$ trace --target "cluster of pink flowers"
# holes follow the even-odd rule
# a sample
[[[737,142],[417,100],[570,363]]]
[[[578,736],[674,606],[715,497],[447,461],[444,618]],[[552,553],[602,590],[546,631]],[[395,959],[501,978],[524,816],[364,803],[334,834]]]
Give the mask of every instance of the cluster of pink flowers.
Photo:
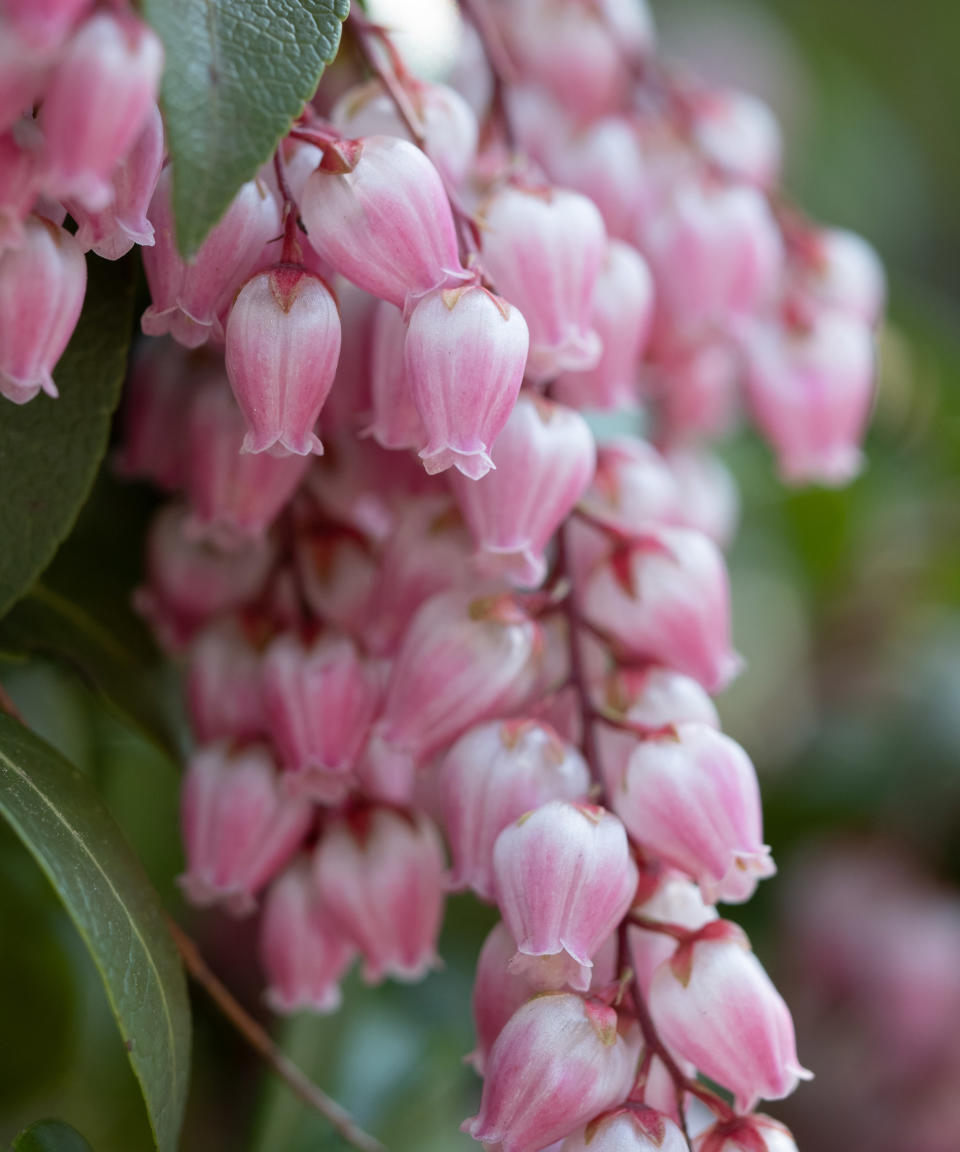
[[[784,477],[836,483],[854,474],[872,391],[872,329],[884,297],[878,261],[859,238],[813,226],[774,197],[780,150],[775,120],[755,99],[676,76],[656,60],[650,15],[637,0],[501,0],[471,6],[457,90],[410,76],[380,29],[350,17],[376,76],[327,106],[322,91],[188,263],[178,253],[153,97],[160,52],[133,17],[99,13],[61,30],[51,72],[0,108],[43,100],[11,133],[43,132],[42,196],[60,195],[81,227],[76,240],[39,217],[10,213],[0,293],[32,232],[115,256],[129,238],[142,244],[152,304],[128,391],[119,468],[172,494],[152,527],[139,605],[165,649],[185,660],[195,750],[183,785],[184,889],[194,903],[259,913],[267,999],[278,1012],[335,1009],[345,969],[359,956],[366,981],[420,979],[435,963],[445,892],[469,889],[501,912],[479,958],[474,1005],[482,1103],[464,1129],[492,1151],[685,1149],[695,1108],[712,1110],[696,1152],[790,1152],[790,1133],[752,1108],[790,1093],[802,1077],[789,1011],[738,928],[713,906],[744,901],[775,868],[763,840],[758,779],[747,753],[722,733],[712,697],[736,674],[724,549],[736,526],[736,487],[707,444],[732,425],[742,401],[775,451]],[[79,72],[86,93],[111,81],[124,124],[76,162],[52,110],[91,38],[97,68]],[[68,332],[45,343],[32,374],[12,365],[13,337],[0,329],[0,381],[15,400],[47,387]],[[582,409],[643,412],[650,433],[597,444]],[[112,71],[101,65],[107,31],[126,46]],[[115,94],[138,50],[136,100]],[[729,1091],[732,1105],[697,1078],[700,1073]],[[28,4],[16,29],[28,43]]]
[[[789,988],[801,1007],[806,1047],[819,1070],[812,1092],[800,1095],[790,1108],[808,1147],[833,1152],[860,1145],[879,1152],[950,1152],[960,1145],[960,1103],[956,1089],[960,1068],[960,1043],[955,1025],[960,1009],[960,900],[956,891],[934,885],[918,866],[889,843],[819,845],[815,855],[799,860],[784,894],[783,940]]]
[[[163,128],[156,100],[164,56],[158,39],[133,11],[120,6],[95,7],[91,0],[7,0],[0,9],[0,395],[21,405],[43,392],[58,395],[52,373],[78,323],[86,288],[85,252],[92,251],[107,259],[118,259],[135,245],[153,244],[153,227],[146,214],[164,158]],[[77,226],[72,232],[63,227],[68,214]]]

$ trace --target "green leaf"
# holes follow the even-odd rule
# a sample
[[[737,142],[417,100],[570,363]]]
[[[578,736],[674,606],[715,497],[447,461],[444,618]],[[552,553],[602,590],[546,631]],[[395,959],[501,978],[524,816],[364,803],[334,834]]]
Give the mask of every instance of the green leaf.
[[[39,580],[0,624],[0,650],[49,656],[74,668],[112,712],[133,725],[163,751],[176,757],[179,749],[168,711],[164,709],[162,687],[157,683],[158,671],[139,646],[125,642],[116,629],[107,627],[82,604],[63,595]]]
[[[168,145],[173,163],[173,204],[178,246],[185,255],[193,254],[225,211],[240,186],[255,175],[314,92],[325,67],[336,55],[350,0],[155,0],[143,0],[143,12],[165,46],[166,64],[161,93]]]
[[[119,398],[131,333],[135,261],[130,257],[111,263],[93,257],[88,260],[88,289],[80,322],[54,373],[60,396],[55,400],[43,394],[21,408],[5,402],[0,412],[0,538],[0,616],[28,590],[68,534],[88,494],[106,448],[112,414]]]
[[[92,1152],[91,1146],[76,1130],[62,1121],[54,1120],[42,1120],[32,1124],[17,1137],[10,1152]]]
[[[0,809],[54,886],[96,963],[145,1101],[159,1152],[175,1152],[182,1121],[189,1075],[190,1018],[183,971],[159,901],[140,864],[85,776],[34,734],[6,715],[0,715]]]

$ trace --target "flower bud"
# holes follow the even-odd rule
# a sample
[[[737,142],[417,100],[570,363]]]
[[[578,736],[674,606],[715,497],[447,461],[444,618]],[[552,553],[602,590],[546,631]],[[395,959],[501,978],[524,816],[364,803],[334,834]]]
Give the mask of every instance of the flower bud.
[[[309,648],[289,633],[276,639],[265,654],[263,664],[263,694],[268,727],[284,767],[296,775],[306,791],[319,784],[321,797],[326,797],[331,785],[343,785],[365,740],[379,700],[381,677],[373,666],[363,663],[352,640],[326,633]]]
[[[444,758],[439,780],[444,828],[454,861],[450,884],[453,889],[469,887],[483,899],[494,900],[493,848],[499,833],[524,814],[552,799],[585,800],[590,787],[590,773],[578,750],[562,742],[549,726],[527,720],[492,721],[469,730],[453,746]]]
[[[48,186],[53,196],[74,198],[84,207],[95,213],[108,207],[113,194],[109,178],[116,164],[124,157],[143,129],[155,105],[163,64],[163,50],[159,39],[148,26],[131,14],[101,10],[90,16],[70,40],[46,88],[40,116],[48,155]]]
[[[482,208],[483,230],[482,262],[500,293],[521,310],[529,327],[530,345],[527,374],[536,384],[551,379],[563,371],[582,371],[596,366],[601,353],[600,339],[592,326],[595,285],[606,253],[606,231],[600,214],[589,198],[557,188],[527,189],[505,185]]]
[[[233,914],[242,915],[254,910],[256,894],[277,874],[302,841],[312,821],[311,805],[288,795],[267,746],[253,744],[233,753],[223,744],[213,744],[195,752],[189,763],[181,794],[181,825],[188,871],[178,880],[189,900],[196,905],[222,904]]]
[[[502,1030],[487,1059],[482,1100],[478,1115],[460,1126],[467,1134],[500,1152],[535,1152],[577,1130],[600,1112],[624,1100],[633,1084],[638,1052],[619,1033],[615,1009],[570,993],[545,993],[520,1006]]]
[[[632,835],[649,851],[696,880],[706,902],[743,903],[753,894],[757,881],[776,872],[767,846],[762,843],[762,821],[758,781],[751,760],[736,742],[704,723],[682,723],[661,736],[640,740],[629,759],[620,786],[613,791],[614,807]]]
[[[110,177],[112,196],[110,204],[98,212],[87,211],[80,205],[70,204],[70,211],[78,223],[77,239],[85,251],[92,250],[104,259],[115,260],[121,258],[136,244],[146,248],[154,245],[154,229],[147,216],[148,209],[155,191],[164,159],[164,132],[159,108],[154,104],[148,113],[144,126],[130,148],[114,168]]]
[[[278,1013],[289,1014],[304,1010],[325,1014],[338,1010],[341,1002],[339,982],[355,955],[354,947],[337,926],[320,899],[309,862],[303,857],[288,867],[274,883],[265,897],[259,944],[261,958],[268,982],[265,997],[270,1007]]]
[[[551,538],[579,500],[593,477],[597,453],[591,429],[576,411],[523,392],[490,451],[494,469],[477,481],[454,472],[450,483],[480,553],[480,569],[490,575],[503,575],[510,583],[523,587],[538,587],[546,573],[545,550]]]
[[[729,341],[714,335],[689,341],[671,341],[669,347],[657,349],[657,360],[652,371],[653,383],[649,390],[651,399],[655,401],[664,439],[669,444],[716,440],[728,434],[735,425],[740,409],[740,358]]]
[[[624,827],[616,817],[599,807],[554,800],[527,814],[501,832],[493,848],[496,899],[508,929],[517,941],[516,970],[533,970],[540,978],[550,972],[556,987],[565,984],[581,992],[589,989],[593,956],[622,919],[636,892],[638,878]]]
[[[269,451],[274,455],[322,453],[323,446],[313,430],[333,382],[340,350],[341,332],[337,304],[324,281],[296,266],[280,264],[249,279],[233,302],[226,328],[226,369],[233,392],[248,427],[240,451],[255,453]]]
[[[789,1130],[779,1122],[761,1114],[756,1114],[725,1121],[718,1121],[698,1136],[694,1142],[694,1152],[798,1152],[797,1146]]]
[[[392,669],[381,719],[374,730],[379,739],[376,758],[391,762],[383,771],[404,777],[430,754],[453,741],[472,725],[520,705],[532,661],[541,640],[538,626],[510,596],[478,596],[465,589],[436,595],[425,603],[410,622]]]
[[[651,444],[638,438],[619,437],[603,444],[599,447],[595,478],[583,500],[584,508],[592,517],[624,536],[639,536],[661,525],[678,523],[682,514],[676,481],[665,459]]]
[[[585,371],[564,373],[557,381],[554,394],[559,399],[576,407],[611,409],[637,406],[639,395],[638,383],[640,360],[647,344],[653,313],[653,281],[646,263],[635,249],[618,241],[609,241],[605,261],[597,279],[592,314],[592,324],[602,343],[602,351],[596,366]]]
[[[427,156],[411,142],[387,136],[374,136],[342,143],[339,153],[330,152],[306,183],[300,206],[312,247],[340,273],[362,289],[403,309],[409,297],[416,298],[441,286],[469,277],[460,264],[454,220],[441,177]]]
[[[688,1152],[689,1146],[680,1128],[667,1116],[649,1107],[632,1106],[599,1116],[588,1124],[583,1132],[572,1135],[563,1142],[560,1152]]]
[[[366,435],[372,436],[381,447],[388,449],[421,449],[426,439],[423,423],[414,401],[405,362],[405,345],[407,330],[401,311],[387,301],[380,301],[376,308],[371,339],[372,344],[370,374],[373,420],[364,430]]]
[[[404,84],[410,103],[423,128],[424,150],[443,177],[455,186],[463,182],[475,160],[478,137],[477,119],[471,107],[457,91],[443,84],[428,83],[407,75]],[[378,81],[374,80],[349,90],[338,100],[329,117],[334,127],[351,137],[388,136],[409,140],[409,132],[393,100]]]
[[[424,296],[411,313],[404,349],[407,380],[427,437],[419,454],[429,475],[454,467],[475,481],[494,467],[490,454],[493,443],[505,425],[519,393],[530,340],[525,319],[516,308],[477,285],[442,290]]]
[[[196,527],[227,547],[247,537],[263,535],[288,502],[302,480],[309,465],[309,457],[243,453],[241,448],[246,426],[225,379],[216,371],[195,390],[187,416],[188,463],[186,489],[193,512]]]
[[[672,959],[659,967],[652,980],[649,996],[650,1011],[661,1039],[680,1056],[691,1061],[703,1074],[732,1091],[738,1111],[750,1111],[759,1099],[780,1099],[792,1093],[800,1079],[809,1079],[812,1075],[799,1064],[796,1052],[794,1030],[789,1010],[752,951],[742,931],[726,920],[707,925],[693,942],[680,945]]]
[[[787,483],[815,482],[833,486],[845,484],[859,472],[863,461],[859,447],[873,396],[875,355],[871,330],[860,320],[833,311],[816,314],[797,331],[761,331],[750,344],[747,389],[753,417],[776,452],[781,475]]]
[[[18,405],[31,401],[41,390],[56,398],[57,390],[51,373],[65,350],[80,316],[87,283],[86,264],[80,247],[74,238],[56,224],[37,216],[31,216],[24,222],[22,244],[0,253],[0,394]]]
[[[329,824],[324,830],[314,857],[315,877],[319,893],[333,920],[360,951],[364,960],[364,981],[376,984],[388,975],[403,981],[419,981],[437,963],[436,946],[443,909],[443,853],[439,836],[433,824],[421,814],[405,815],[387,808],[370,808]]]
[[[218,740],[248,740],[264,735],[267,731],[261,684],[260,654],[248,635],[239,616],[220,618],[204,629],[191,645],[187,683],[187,704],[194,735],[201,744]]]
[[[192,349],[223,335],[222,318],[240,286],[256,268],[267,243],[281,231],[280,211],[276,199],[265,185],[253,180],[241,186],[226,212],[191,259],[186,263],[177,250],[171,199],[171,170],[169,164],[161,174],[147,215],[155,230],[155,244],[142,253],[152,303],[143,314],[141,325],[144,334],[156,336],[169,332],[180,343]]]
[[[359,631],[369,617],[370,603],[379,575],[379,569],[372,553],[361,536],[349,530],[339,530],[327,526],[315,532],[303,527],[298,528],[294,544],[296,569],[303,596],[310,610],[325,623],[350,632]]]
[[[710,692],[721,690],[737,672],[741,662],[730,646],[730,612],[728,578],[722,554],[705,535],[686,529],[665,528],[619,550],[595,570],[584,591],[584,611],[590,623],[605,631],[623,650],[693,677]]]

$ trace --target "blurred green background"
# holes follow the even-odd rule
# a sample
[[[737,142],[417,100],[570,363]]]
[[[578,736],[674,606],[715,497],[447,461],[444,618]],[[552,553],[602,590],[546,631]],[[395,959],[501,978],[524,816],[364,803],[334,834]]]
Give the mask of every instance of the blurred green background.
[[[742,485],[744,522],[732,556],[736,638],[749,670],[721,703],[727,728],[749,749],[762,776],[768,837],[782,871],[742,914],[762,958],[775,972],[781,962],[775,931],[797,850],[837,833],[879,834],[907,849],[934,877],[960,882],[960,211],[960,94],[956,65],[960,11],[954,0],[917,0],[910,5],[828,0],[667,0],[656,7],[666,47],[712,76],[759,92],[778,110],[788,134],[788,187],[814,216],[863,232],[883,254],[892,284],[890,320],[881,342],[881,388],[867,450],[869,470],[845,492],[785,492],[776,481],[767,451],[750,436],[731,444],[727,456]],[[42,877],[9,833],[0,830],[0,1145],[28,1121],[52,1113],[77,1125],[98,1152],[148,1152],[151,1144],[139,1096],[93,966]],[[447,967],[420,987],[365,990],[352,978],[338,1017],[293,1020],[279,1034],[300,1065],[399,1152],[436,1152],[476,1146],[456,1131],[477,1100],[476,1078],[460,1062],[472,1045],[469,999],[473,960],[492,916],[463,898],[450,904],[442,950]],[[258,1013],[251,927],[191,916],[172,882],[181,866],[176,814],[177,768],[99,704],[70,671],[35,663],[5,666],[3,679],[31,724],[91,773],[171,910],[192,928],[215,968]],[[196,997],[195,1067],[183,1152],[333,1152],[341,1143],[262,1071],[200,997]],[[141,523],[150,499],[105,481],[80,525],[73,574],[95,560],[116,508]],[[109,580],[91,576],[89,591],[123,630],[138,631],[122,605],[136,575],[140,541],[132,534]],[[791,1117],[802,1140],[804,1107],[816,1107],[816,1081]],[[804,1056],[804,1020],[798,1015],[800,1054]]]

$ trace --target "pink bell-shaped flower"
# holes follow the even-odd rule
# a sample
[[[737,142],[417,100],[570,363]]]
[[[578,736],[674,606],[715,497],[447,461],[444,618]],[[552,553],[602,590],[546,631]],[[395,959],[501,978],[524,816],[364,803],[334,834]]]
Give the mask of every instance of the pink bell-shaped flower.
[[[641,903],[635,904],[632,911],[645,919],[675,925],[694,931],[719,918],[715,908],[705,902],[696,885],[682,876],[668,873],[661,881],[651,896]],[[648,996],[650,984],[657,969],[674,955],[678,945],[676,940],[667,934],[633,925],[629,926],[630,961],[642,995]]]
[[[171,169],[169,165],[161,173],[148,214],[155,231],[155,244],[143,252],[144,267],[152,301],[140,321],[144,334],[156,336],[169,332],[179,343],[194,349],[211,339],[220,340],[223,335],[222,320],[238,289],[257,267],[266,244],[281,232],[280,209],[268,187],[256,180],[242,185],[226,212],[191,259],[185,262],[177,250],[171,199]]]
[[[492,445],[504,427],[519,393],[530,343],[525,317],[507,302],[476,285],[464,287],[442,289],[424,297],[411,313],[404,349],[407,380],[426,435],[420,454],[428,473],[433,474],[453,467],[474,481],[494,467],[490,455]]]
[[[627,537],[639,536],[659,526],[679,523],[681,517],[680,496],[675,479],[665,459],[650,443],[635,437],[620,437],[604,443],[599,449],[595,477],[583,500],[583,508],[594,519],[615,530],[616,534]]]
[[[290,499],[302,480],[309,465],[309,457],[242,453],[241,448],[246,426],[225,379],[216,372],[196,388],[187,416],[188,462],[186,489],[198,531],[206,533],[226,546],[246,537],[263,535]]]
[[[95,213],[107,208],[113,196],[109,176],[144,128],[155,104],[163,65],[163,48],[152,30],[132,14],[100,10],[85,21],[70,40],[46,87],[40,117],[46,143],[48,161],[47,188],[53,196],[75,198],[81,205]]]
[[[754,185],[764,191],[775,186],[780,175],[782,143],[778,122],[770,108],[755,96],[732,89],[712,89],[696,93],[691,103],[691,130],[694,144],[704,158],[730,180]]]
[[[114,468],[122,477],[148,480],[165,491],[176,492],[185,485],[188,462],[188,455],[182,432],[183,415],[190,403],[196,376],[186,350],[170,338],[141,341],[134,352],[130,371],[124,387],[122,415],[122,437],[120,447],[113,461]]]
[[[623,825],[617,817],[599,807],[555,799],[526,814],[505,829],[496,839],[493,856],[496,899],[506,925],[518,943],[513,965],[517,971],[534,971],[541,982],[585,992],[590,987],[593,956],[624,916],[636,893],[638,876]]]
[[[109,205],[98,212],[88,212],[80,205],[70,204],[70,212],[78,222],[77,239],[85,251],[91,250],[105,259],[116,260],[123,256],[136,244],[142,247],[152,247],[154,242],[154,229],[147,216],[161,170],[164,156],[164,132],[159,108],[154,104],[139,135],[111,173],[112,198]]]
[[[249,279],[235,299],[226,326],[226,372],[248,428],[241,450],[252,453],[270,451],[273,455],[322,453],[324,447],[313,430],[333,382],[340,351],[341,329],[336,300],[322,279],[294,265],[280,264]]]
[[[404,86],[412,108],[422,124],[425,152],[445,179],[455,186],[463,182],[475,160],[478,138],[477,118],[470,106],[457,91],[443,84],[427,83],[407,74]],[[409,139],[409,132],[393,100],[377,80],[349,89],[337,102],[329,116],[334,127],[351,137],[387,136]]]
[[[6,247],[18,247],[23,242],[23,226],[36,200],[42,184],[42,158],[40,154],[41,140],[39,132],[32,121],[22,120],[11,129],[0,133],[0,254]]]
[[[683,526],[702,532],[709,537],[721,548],[725,548],[731,543],[736,531],[740,508],[739,494],[734,477],[719,457],[705,450],[689,447],[672,449],[664,457],[679,491],[679,523]]]
[[[776,452],[781,476],[789,483],[815,482],[835,486],[849,482],[862,468],[861,443],[874,392],[875,355],[872,332],[863,321],[831,310],[815,313],[794,331],[762,330],[749,345],[750,366],[747,379],[748,394],[753,417]]]
[[[491,575],[503,575],[509,582],[522,587],[537,587],[546,574],[545,550],[553,535],[583,494],[593,477],[596,459],[595,440],[585,420],[572,409],[549,402],[531,393],[522,393],[490,453],[495,469],[477,481],[453,472],[451,486],[478,548],[481,570]]]
[[[606,258],[597,280],[593,303],[592,324],[602,343],[601,357],[593,368],[578,372],[566,372],[558,378],[553,394],[559,399],[576,407],[607,409],[636,407],[639,399],[638,383],[640,359],[646,347],[653,316],[653,281],[645,260],[635,249],[624,243],[613,240],[607,244]]]
[[[369,616],[370,602],[379,574],[375,559],[364,539],[352,531],[327,528],[314,532],[304,527],[298,528],[294,544],[296,569],[303,596],[310,610],[325,623],[350,632],[360,630]]]
[[[669,444],[697,442],[722,438],[734,427],[740,411],[741,359],[736,349],[728,339],[714,336],[671,342],[669,347],[658,349],[657,359],[651,370],[650,398],[655,402],[663,440]]]
[[[549,176],[557,185],[574,190],[590,198],[601,212],[609,237],[630,243],[635,241],[642,201],[638,191],[644,184],[646,176],[638,134],[626,118],[608,117],[592,123],[547,147],[545,161]]]
[[[374,728],[374,743],[367,753],[380,762],[381,772],[405,781],[426,757],[453,741],[472,725],[519,706],[540,641],[540,629],[513,598],[503,595],[482,596],[463,589],[432,596],[419,610],[410,623],[393,665],[381,719]]]
[[[312,247],[341,274],[362,289],[403,309],[409,296],[415,299],[436,288],[471,276],[461,268],[454,219],[441,177],[428,157],[411,142],[390,136],[375,136],[344,142],[328,150],[320,167],[307,180],[299,206]]]
[[[261,683],[261,655],[244,626],[242,616],[220,618],[205,629],[191,644],[187,682],[187,704],[193,732],[200,744],[221,740],[248,740],[265,735],[267,730]]]
[[[248,539],[239,547],[224,551],[197,537],[190,529],[190,515],[183,507],[168,504],[156,515],[147,537],[147,584],[137,589],[134,596],[134,606],[150,623],[165,647],[178,652],[214,616],[246,604],[262,590],[275,558],[274,545],[267,539]]]
[[[81,313],[87,282],[86,264],[79,243],[63,229],[42,217],[29,216],[23,226],[23,237],[19,246],[0,252],[0,394],[20,405],[32,400],[41,390],[54,397],[58,393],[51,373],[66,348]]]
[[[651,1108],[633,1105],[595,1118],[583,1131],[567,1138],[562,1144],[560,1152],[689,1152],[689,1145],[682,1131],[671,1118]]]
[[[365,430],[382,447],[388,449],[420,449],[426,438],[421,418],[414,401],[405,362],[405,344],[407,329],[401,310],[386,301],[380,301],[377,306],[373,323],[370,374],[372,409],[372,420]]]
[[[762,844],[762,821],[759,787],[753,765],[741,746],[709,725],[688,721],[661,735],[640,740],[631,755],[618,788],[613,789],[613,806],[631,834],[645,849],[697,880],[706,902],[742,903],[751,897],[759,880],[775,873],[768,846]]]
[[[232,753],[225,744],[213,744],[201,749],[190,759],[181,794],[181,823],[187,869],[179,881],[190,902],[201,906],[220,903],[237,916],[253,911],[256,894],[276,875],[302,842],[312,820],[311,805],[288,795],[269,749],[263,745],[250,745]]]
[[[335,923],[319,897],[311,865],[307,859],[300,858],[287,868],[273,884],[265,897],[263,915],[260,927],[259,949],[267,980],[266,1001],[275,1012],[289,1014],[304,1010],[325,1014],[337,1011],[342,1000],[339,982],[355,956],[355,948]]]
[[[467,731],[447,753],[438,777],[444,830],[453,856],[452,889],[469,887],[483,899],[494,900],[495,890],[493,863],[493,845],[501,832],[525,813],[553,799],[585,800],[590,787],[590,773],[579,751],[562,741],[548,725],[522,719],[488,722]]]
[[[759,1099],[780,1099],[792,1093],[799,1080],[812,1077],[799,1063],[790,1011],[751,949],[741,929],[727,921],[715,921],[701,930],[692,942],[681,944],[672,958],[656,971],[649,992],[649,1008],[661,1039],[683,1058],[691,1061],[700,1072],[733,1092],[737,1111],[750,1111]]]
[[[317,889],[333,920],[360,951],[364,960],[364,981],[377,984],[388,975],[403,981],[419,981],[437,962],[436,946],[443,910],[443,853],[440,838],[433,824],[422,814],[407,815],[387,808],[362,809],[325,827],[315,853],[314,864]]]
[[[16,37],[22,45],[28,45],[39,52],[54,55],[63,45],[87,9],[92,6],[92,0],[4,0],[0,20],[3,24],[2,35]]]
[[[530,1000],[516,1011],[499,1035],[487,1059],[482,1100],[478,1115],[462,1124],[462,1129],[494,1152],[536,1152],[576,1131],[600,1112],[622,1102],[632,1087],[639,1051],[620,1034],[615,1009],[570,993],[545,993]]]
[[[672,331],[696,333],[748,317],[770,302],[781,278],[784,253],[779,229],[763,194],[749,186],[692,180],[681,185],[665,206],[645,227],[642,246],[654,273],[658,319]]]
[[[536,979],[538,973],[533,970],[518,972],[512,962],[516,954],[516,943],[503,922],[499,921],[487,936],[479,954],[473,990],[473,1012],[477,1044],[467,1060],[480,1075],[484,1075],[487,1055],[505,1025],[519,1007],[545,989]],[[618,943],[614,933],[604,944],[595,958],[591,984],[592,990],[603,991],[613,984],[617,977]]]
[[[507,185],[496,192],[483,208],[482,260],[498,291],[521,310],[529,327],[530,341],[527,375],[536,383],[547,381],[564,371],[582,371],[596,366],[602,352],[600,339],[592,325],[595,285],[606,254],[606,232],[600,212],[586,196],[556,188],[524,188]]]
[[[471,541],[457,509],[447,496],[425,495],[407,501],[399,512],[395,525],[380,555],[376,581],[365,617],[360,626],[365,645],[378,656],[394,654],[409,623],[423,603],[438,593],[467,585],[475,579],[471,558]]]
[[[583,608],[589,622],[606,632],[626,653],[659,663],[693,677],[711,693],[722,689],[738,671],[742,661],[730,648],[730,611],[728,577],[722,555],[706,535],[686,529],[665,528],[617,551],[594,571],[584,591]]]
[[[275,640],[265,654],[263,664],[263,691],[268,727],[285,769],[295,774],[308,794],[315,783],[324,797],[331,785],[340,785],[342,789],[365,740],[380,697],[382,677],[377,669],[362,660],[352,639],[325,633],[310,647],[289,633]]]
[[[877,323],[883,311],[886,295],[886,277],[878,254],[864,238],[855,233],[842,229],[805,229],[797,236],[791,249],[791,283],[820,306],[860,319],[872,327]]]
[[[760,1113],[715,1123],[699,1135],[694,1142],[694,1152],[798,1152],[797,1146],[789,1130],[781,1123]]]

